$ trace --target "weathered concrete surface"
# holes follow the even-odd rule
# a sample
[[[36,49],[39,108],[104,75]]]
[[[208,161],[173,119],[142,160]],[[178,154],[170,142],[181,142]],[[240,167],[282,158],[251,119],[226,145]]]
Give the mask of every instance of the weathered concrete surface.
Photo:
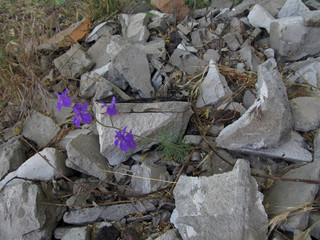
[[[182,239],[217,239],[221,240],[228,239],[247,239],[245,240],[267,239],[267,234],[263,227],[267,222],[267,216],[262,204],[263,196],[258,190],[258,186],[255,179],[250,176],[250,169],[249,162],[239,159],[234,167],[233,171],[208,177],[193,177],[181,176],[174,190],[174,195],[176,207],[170,219],[178,229]]]
[[[132,15],[126,14],[121,14],[119,18],[122,28],[122,36],[129,39],[136,41],[147,41],[150,35],[149,31],[146,26],[150,17],[145,13],[139,13],[135,14],[130,14]]]

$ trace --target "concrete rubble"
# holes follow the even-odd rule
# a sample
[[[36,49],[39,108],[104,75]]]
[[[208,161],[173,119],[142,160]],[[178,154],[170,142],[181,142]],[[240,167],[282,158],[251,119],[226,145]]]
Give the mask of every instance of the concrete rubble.
[[[41,98],[25,120],[9,127],[11,120],[7,115],[1,124],[0,157],[0,239],[64,239],[169,239],[269,239],[266,227],[268,220],[292,207],[311,202],[318,198],[318,185],[307,182],[320,182],[320,101],[319,96],[320,56],[320,4],[313,0],[244,0],[239,4],[226,0],[212,0],[210,6],[200,9],[190,10],[183,0],[176,1],[159,0],[148,3],[142,1],[121,13],[118,21],[110,20],[97,24],[86,38],[63,49],[54,44],[43,44],[38,47],[41,55],[44,69],[48,68],[47,80],[49,95]],[[295,237],[319,220],[318,212],[303,211],[277,226],[288,240]],[[89,106],[86,110],[92,117],[92,122],[75,128],[73,122],[73,105],[86,102]],[[115,145],[115,132],[125,128],[133,134],[136,147],[125,152]],[[57,111],[55,92],[62,93],[68,87],[72,105]],[[177,152],[187,143],[187,152],[179,161],[167,152]],[[110,116],[106,113],[105,102],[108,108],[115,96],[117,114]],[[159,141],[170,147],[169,140],[178,142],[179,148],[159,150]],[[20,119],[17,109],[8,102],[7,111],[16,120]],[[319,238],[319,228],[315,227],[309,234],[315,239]],[[275,231],[272,239],[281,239],[280,233]],[[83,24],[84,20],[69,28]]]

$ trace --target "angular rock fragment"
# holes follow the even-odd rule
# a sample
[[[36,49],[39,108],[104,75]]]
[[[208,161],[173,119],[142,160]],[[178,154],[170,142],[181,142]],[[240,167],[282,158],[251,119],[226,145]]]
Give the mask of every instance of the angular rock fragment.
[[[271,22],[270,29],[270,45],[275,51],[278,56],[279,57],[284,60],[297,60],[303,57],[310,55],[317,55],[320,51],[320,42],[318,38],[320,34],[320,27],[307,27],[305,26],[303,17],[297,16],[298,17],[293,17],[278,19]]]
[[[189,9],[185,4],[185,1],[183,0],[174,0],[176,1],[168,0],[151,0],[151,5],[162,12],[172,14],[176,14],[176,18],[179,20],[181,20],[188,14],[190,10]]]
[[[310,11],[306,5],[300,0],[287,0],[286,2],[281,9],[278,14],[278,18],[283,18],[295,16],[303,16],[305,13]]]
[[[231,32],[228,33],[223,36],[223,38],[224,40],[228,46],[228,48],[232,51],[237,51],[241,46],[241,45],[238,40],[235,34]]]
[[[161,102],[157,103],[141,103],[137,104],[131,103],[119,103],[116,105],[120,115],[113,116],[112,119],[114,126],[122,129],[127,126],[127,131],[132,130],[132,133],[136,135],[153,139],[159,139],[159,134],[162,129],[162,131],[171,127],[173,129],[173,133],[184,132],[191,116],[192,115],[191,104],[186,102]],[[143,147],[149,144],[152,145],[156,142],[149,142],[143,143],[143,139],[136,137],[134,138],[136,142],[137,146],[135,149],[130,149],[126,152],[121,151],[119,147],[114,147],[115,134],[115,130],[107,128],[97,123],[97,129],[99,133],[100,151],[108,160],[111,165],[116,165],[127,160],[133,153],[140,151]],[[112,126],[111,120],[109,115],[103,114],[106,110],[101,108],[102,104],[96,102],[96,119],[101,123],[107,126]]]
[[[138,13],[136,14],[131,14],[133,15],[125,14],[121,14],[119,19],[122,27],[122,36],[126,38],[130,39],[134,41],[147,41],[150,35],[149,31],[146,26],[148,22],[150,16],[145,13]]]
[[[123,48],[115,57],[112,62],[112,67],[109,71],[115,70],[127,81],[134,91],[138,91],[141,97],[146,98],[150,98],[154,93],[154,89],[151,84],[151,76],[148,62],[146,54],[141,50],[135,46],[128,45]]]
[[[109,22],[103,22],[101,23],[95,27],[92,31],[88,36],[85,41],[88,42],[90,42],[97,41],[100,37],[105,36],[112,36],[115,32],[115,28],[112,26],[107,23]]]
[[[80,75],[88,71],[92,68],[94,67],[94,62],[90,60],[86,52],[82,50],[82,48],[80,44],[76,43],[76,44],[72,45],[69,51],[57,58],[53,61],[55,66],[61,74],[65,75],[71,78],[76,78],[80,77]]]
[[[112,177],[112,173],[106,172],[111,170],[108,164],[106,159],[99,153],[99,142],[98,137],[92,134],[87,135],[80,135],[71,140],[68,144],[66,149],[67,149],[68,158],[67,161],[67,166],[83,173],[94,176],[102,180],[108,180]]]
[[[316,10],[318,11],[312,11],[308,12],[303,15],[305,24],[305,26],[310,27],[320,27],[320,10]]]
[[[196,75],[197,73],[201,73],[204,69],[207,63],[202,60],[196,56],[187,51],[185,51],[180,49],[176,49],[171,56],[170,60],[171,64],[186,72],[189,75]]]
[[[276,68],[276,63],[274,59],[270,59],[258,67],[258,81],[256,85],[259,91],[259,96],[253,105],[248,109],[244,115],[236,121],[222,130],[217,139],[217,142],[219,146],[229,149],[239,149],[244,148],[255,149],[278,146],[286,141],[293,126],[293,120],[289,103],[285,87],[280,74]]]
[[[169,174],[164,166],[158,166],[154,164],[147,163],[143,163],[140,165],[134,165],[131,169],[133,177],[134,176],[139,176],[139,178],[138,178],[132,177],[131,182],[131,187],[135,192],[144,193],[149,193],[155,191],[168,185],[169,184],[160,180],[167,181],[169,180]],[[161,181],[151,180],[153,179],[158,179]]]
[[[259,3],[262,7],[266,10],[274,17],[276,17],[279,12],[283,6],[285,4],[286,0],[275,0],[277,1],[271,0],[263,0],[263,1]]]
[[[311,184],[300,182],[276,181],[272,187],[265,192],[265,197],[264,204],[269,206],[267,210],[269,217],[273,217],[284,212],[288,211],[288,208],[292,207],[296,207],[313,201],[317,192],[320,186],[316,184]],[[319,180],[320,168],[320,161],[316,161],[297,168],[293,169],[281,176],[284,178],[302,179]],[[304,211],[300,214],[288,217],[287,221],[283,224],[284,230],[292,232],[296,229],[303,230],[307,227],[308,223],[309,215],[310,211]]]
[[[290,101],[294,122],[294,129],[297,131],[307,132],[319,128],[320,124],[320,99],[317,97],[298,97],[291,100]]]
[[[265,28],[268,32],[269,34],[270,30],[270,25],[272,20],[274,20],[274,17],[266,10],[260,5],[258,4],[256,4],[252,9],[249,14],[248,17],[250,24],[254,26],[255,27]]]
[[[27,119],[24,124],[23,131],[23,136],[37,143],[39,147],[45,147],[56,135],[60,130],[60,129],[52,119],[38,112],[34,111]]]
[[[198,108],[210,105],[215,105],[224,100],[231,92],[225,79],[224,76],[219,73],[219,69],[218,68],[214,63],[212,59],[209,64],[209,69],[207,74],[205,78],[201,84],[199,88],[199,96],[197,100],[196,105]]]
[[[78,210],[68,212],[64,214],[63,219],[65,223],[80,225],[91,223],[98,221],[106,220],[111,221],[119,221],[123,218],[131,214],[135,214],[139,213],[144,214],[148,212],[156,210],[155,206],[148,201],[142,201],[144,202],[139,202],[120,204],[117,205],[103,206],[89,208],[85,208]]]
[[[50,240],[52,236],[52,232],[61,218],[65,210],[64,207],[53,206],[42,204],[40,203],[43,202],[57,201],[48,197],[48,195],[51,195],[49,191],[44,192],[37,183],[35,184],[25,181],[18,180],[13,182],[0,192],[0,239],[37,239]]]
[[[183,239],[218,239],[222,240],[226,239],[267,239],[267,234],[264,227],[267,222],[267,215],[262,204],[263,196],[258,190],[258,186],[256,180],[250,176],[250,169],[249,162],[239,159],[236,163],[233,171],[208,177],[193,177],[181,176],[173,192],[175,200],[176,208],[171,217],[171,222],[173,222]]]

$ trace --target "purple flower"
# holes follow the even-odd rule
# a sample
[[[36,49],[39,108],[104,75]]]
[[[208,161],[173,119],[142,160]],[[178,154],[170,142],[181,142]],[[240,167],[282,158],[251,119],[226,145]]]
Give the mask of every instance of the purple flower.
[[[126,130],[127,126],[121,131],[115,131],[116,133],[115,139],[116,137],[115,143],[114,141],[115,146],[119,146],[118,145],[120,141],[120,147],[122,151],[127,152],[127,151],[129,148],[132,149],[136,148],[136,144],[132,135],[132,131],[130,129],[130,133],[127,133],[126,135]]]
[[[58,99],[56,108],[61,112],[61,108],[62,106],[67,107],[71,105],[71,101],[69,97],[67,96],[66,96],[68,92],[68,87],[61,95],[56,92],[53,92],[57,95]]]
[[[101,101],[101,103],[104,105],[100,108],[102,108],[106,107],[107,109],[105,113],[106,113],[111,116],[115,115],[119,112],[116,109],[115,101],[115,97],[113,97],[111,104],[108,106],[105,102]]]
[[[77,126],[75,127],[79,127],[81,121],[86,124],[91,122],[92,118],[90,114],[85,112],[87,109],[88,103],[86,102],[83,106],[80,104],[76,103],[73,107],[73,111],[75,114],[75,118],[74,116],[73,123]]]

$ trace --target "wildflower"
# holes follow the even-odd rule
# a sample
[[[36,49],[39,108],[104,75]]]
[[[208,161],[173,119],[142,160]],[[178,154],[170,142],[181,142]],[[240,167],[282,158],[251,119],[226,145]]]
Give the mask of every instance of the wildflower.
[[[121,131],[115,131],[116,133],[115,139],[116,137],[115,143],[114,141],[115,146],[119,146],[118,145],[120,141],[120,147],[122,151],[127,152],[127,151],[129,148],[132,149],[136,148],[136,144],[132,135],[132,131],[130,129],[130,133],[127,133],[126,135],[126,130],[127,126]]]
[[[58,99],[56,108],[61,112],[61,108],[62,106],[67,107],[71,105],[71,101],[69,97],[67,96],[66,96],[68,92],[68,87],[61,95],[56,92],[53,92],[57,95]]]
[[[75,118],[74,116],[73,123],[77,126],[75,127],[79,127],[81,121],[86,124],[91,122],[92,118],[90,114],[85,112],[87,109],[88,103],[86,102],[83,106],[80,104],[76,103],[73,107],[73,111],[75,114]]]
[[[111,104],[109,106],[105,103],[102,101],[100,102],[104,105],[100,108],[102,108],[106,107],[107,108],[105,113],[106,113],[111,116],[115,115],[119,112],[116,109],[115,101],[115,97],[113,97]]]

